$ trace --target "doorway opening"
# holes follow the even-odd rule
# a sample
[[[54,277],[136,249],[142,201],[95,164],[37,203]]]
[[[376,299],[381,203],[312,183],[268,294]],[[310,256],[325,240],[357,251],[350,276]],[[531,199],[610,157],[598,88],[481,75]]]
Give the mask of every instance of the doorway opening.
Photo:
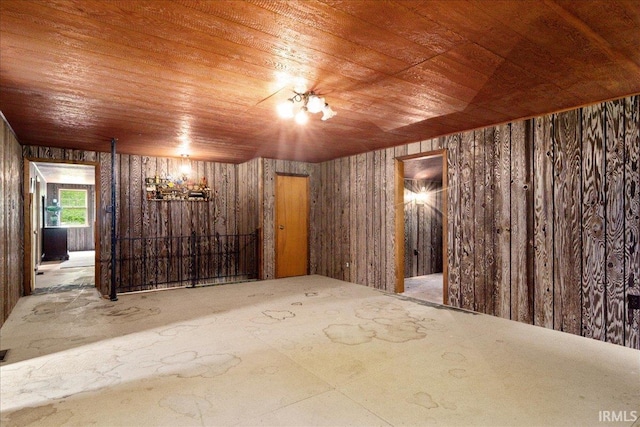
[[[395,211],[403,218],[402,230],[404,246],[402,252],[402,273],[403,285],[399,291],[402,295],[439,304],[447,304],[446,267],[446,154],[441,150],[437,152],[425,153],[402,160],[402,178],[398,183],[402,188],[402,210]]]
[[[97,279],[96,246],[97,224],[96,217],[98,178],[97,165],[91,164],[52,162],[41,160],[31,161],[25,158],[25,230],[29,235],[27,246],[30,250],[25,250],[25,295],[45,293],[50,293],[98,287]]]

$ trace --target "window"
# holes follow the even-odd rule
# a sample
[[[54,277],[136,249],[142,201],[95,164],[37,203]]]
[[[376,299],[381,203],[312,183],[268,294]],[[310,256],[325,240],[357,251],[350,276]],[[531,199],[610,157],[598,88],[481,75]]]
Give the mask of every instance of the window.
[[[87,190],[75,189],[59,189],[59,198],[62,209],[60,212],[60,224],[63,226],[87,226],[88,224]]]

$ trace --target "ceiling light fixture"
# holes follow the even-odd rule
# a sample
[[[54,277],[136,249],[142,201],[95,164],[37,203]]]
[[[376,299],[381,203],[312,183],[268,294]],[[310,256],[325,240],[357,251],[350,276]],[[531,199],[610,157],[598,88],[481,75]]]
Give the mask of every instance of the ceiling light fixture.
[[[279,115],[283,118],[290,118],[295,117],[296,123],[303,125],[308,121],[308,113],[323,113],[321,120],[325,121],[335,116],[337,113],[331,109],[331,108],[324,98],[311,91],[301,92],[294,91],[295,95],[287,100],[279,104],[277,108]],[[296,103],[301,103],[300,108],[296,114],[295,112]]]

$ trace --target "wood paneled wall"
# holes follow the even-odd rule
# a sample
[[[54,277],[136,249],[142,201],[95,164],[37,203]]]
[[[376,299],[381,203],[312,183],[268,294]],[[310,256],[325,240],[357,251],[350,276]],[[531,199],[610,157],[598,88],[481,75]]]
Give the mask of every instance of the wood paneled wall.
[[[316,273],[392,291],[395,274],[393,259],[394,247],[393,161],[397,157],[446,148],[448,164],[447,215],[447,248],[449,301],[450,305],[640,349],[640,311],[628,311],[627,296],[640,294],[640,222],[639,97],[635,96],[565,112],[415,143],[320,164],[320,192],[318,196],[319,234],[328,236],[318,243]],[[349,272],[344,269],[345,261],[352,263]]]
[[[54,198],[59,200],[58,191],[61,189],[79,189],[87,191],[88,214],[88,226],[84,227],[68,227],[68,235],[67,242],[69,251],[89,251],[95,249],[94,227],[95,209],[95,185],[89,185],[63,184],[53,183],[47,183],[47,198],[46,202],[47,206],[51,205]]]
[[[262,215],[263,255],[263,279],[275,279],[275,178],[277,174],[290,174],[308,176],[310,189],[310,248],[310,274],[316,274],[316,266],[314,262],[317,257],[316,252],[318,247],[319,231],[320,212],[316,209],[319,184],[319,165],[299,162],[269,159],[262,159],[263,178],[262,183]]]
[[[196,161],[172,158],[162,158],[117,154],[116,159],[117,209],[117,233],[119,238],[136,237],[149,237],[190,235],[192,231],[201,234],[236,234],[239,230],[239,221],[245,221],[245,228],[257,224],[258,211],[254,216],[238,213],[247,209],[240,209],[238,192],[238,165]],[[23,146],[23,156],[35,159],[51,160],[94,161],[98,163],[100,174],[100,188],[95,189],[98,194],[97,221],[100,225],[100,292],[105,295],[109,294],[111,273],[111,214],[107,211],[111,203],[111,153],[71,150],[34,146]],[[191,166],[192,175],[200,179],[205,176],[214,196],[210,202],[166,201],[147,201],[143,182],[145,177],[177,175],[185,162]],[[117,276],[120,284],[129,290],[142,289],[146,286],[141,279],[139,266],[143,251],[156,251],[155,247],[138,245],[123,249],[124,256],[132,256],[135,260],[132,267],[124,266]],[[159,266],[161,275],[171,274],[172,266],[165,264]],[[162,255],[168,255],[168,248],[160,248]]]
[[[312,220],[317,227],[312,235],[312,249],[316,247],[312,261],[312,272],[393,292],[395,284],[394,250],[395,246],[394,223],[394,164],[397,153],[391,148],[327,162],[319,164],[318,191],[312,212]]]
[[[0,326],[4,323],[23,292],[23,280],[24,271],[23,267],[24,233],[22,221],[23,203],[22,188],[23,164],[20,146],[15,135],[0,113],[0,261]]]
[[[405,197],[404,214],[405,236],[404,244],[405,250],[405,267],[404,274],[405,278],[443,272],[442,243],[443,229],[442,216],[443,212],[442,193],[442,182],[437,181],[415,180],[405,181]],[[427,190],[429,198],[425,203],[419,204],[411,197],[423,188]]]
[[[194,232],[198,235],[238,234],[238,219],[239,215],[237,169],[236,165],[168,158],[162,158],[128,155],[119,155],[118,176],[118,238],[147,238],[189,236]],[[212,192],[211,201],[147,201],[144,181],[146,177],[162,176],[178,176],[182,166],[188,164],[191,168],[190,176],[199,182],[204,177]],[[160,269],[157,277],[159,281],[170,280],[177,275],[179,259],[167,257],[171,251],[171,247],[157,247],[153,245],[143,245],[140,240],[130,248],[123,247],[121,257],[134,259],[133,265],[123,265],[118,275],[121,286],[129,290],[146,289],[151,285],[152,278],[148,277],[149,283],[145,283],[137,265],[142,265],[144,251],[166,257],[168,262],[157,265]]]
[[[262,226],[262,210],[261,206],[262,202],[262,193],[263,159],[259,158],[238,165],[238,210],[238,233],[245,234],[253,233]]]

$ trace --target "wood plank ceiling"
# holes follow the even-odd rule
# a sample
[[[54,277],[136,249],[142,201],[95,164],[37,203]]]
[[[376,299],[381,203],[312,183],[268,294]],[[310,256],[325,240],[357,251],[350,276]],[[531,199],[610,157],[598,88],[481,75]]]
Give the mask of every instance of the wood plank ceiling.
[[[571,1],[567,0],[529,1],[381,1],[353,0],[293,1],[265,0],[240,1],[142,0],[129,1],[67,0],[1,0],[0,5],[0,108],[23,144],[108,151],[111,137],[118,137],[118,152],[159,156],[177,156],[186,149],[193,159],[238,163],[258,156],[316,162],[570,108],[640,92],[640,4],[637,0]],[[305,127],[278,118],[275,105],[293,95],[292,77],[307,80],[307,87],[325,96],[337,116],[324,122],[315,114]]]

